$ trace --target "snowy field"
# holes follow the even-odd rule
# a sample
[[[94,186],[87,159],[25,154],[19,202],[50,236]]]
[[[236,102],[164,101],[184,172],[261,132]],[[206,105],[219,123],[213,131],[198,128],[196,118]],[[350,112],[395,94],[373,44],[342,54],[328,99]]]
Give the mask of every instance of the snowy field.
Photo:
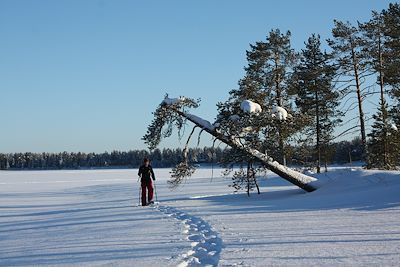
[[[169,170],[163,169],[156,170],[159,207],[137,207],[139,190],[135,170],[40,171],[0,171],[0,266],[198,266],[398,266],[400,261],[400,172],[365,171],[358,169],[334,168],[327,175],[319,175],[321,188],[313,193],[306,193],[271,174],[260,180],[262,195],[252,194],[250,198],[243,194],[233,194],[228,186],[230,178],[220,177],[220,170],[214,170],[213,178],[210,169],[201,169],[178,190],[170,191],[166,183]]]

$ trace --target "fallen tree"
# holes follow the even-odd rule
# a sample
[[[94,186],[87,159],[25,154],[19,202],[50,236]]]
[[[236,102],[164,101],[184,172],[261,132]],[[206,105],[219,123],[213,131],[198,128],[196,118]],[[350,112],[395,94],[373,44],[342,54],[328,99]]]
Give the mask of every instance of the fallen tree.
[[[171,99],[167,96],[154,113],[154,118],[152,122],[149,126],[146,134],[143,139],[150,149],[156,148],[163,138],[171,136],[174,126],[177,127],[180,133],[187,121],[192,122],[195,126],[208,133],[217,139],[231,147],[241,151],[247,154],[263,164],[267,168],[284,179],[308,192],[311,192],[317,189],[313,183],[316,179],[291,169],[279,163],[269,156],[253,148],[244,146],[241,142],[239,137],[231,135],[229,136],[222,133],[218,130],[218,124],[212,124],[208,121],[192,114],[187,111],[188,108],[198,108],[200,100],[195,100],[183,97]],[[189,165],[187,160],[186,153],[189,141],[194,131],[192,131],[189,138],[183,153],[184,160],[173,169],[172,176],[172,184],[177,185],[182,182],[184,177],[190,176],[195,171],[194,167]]]

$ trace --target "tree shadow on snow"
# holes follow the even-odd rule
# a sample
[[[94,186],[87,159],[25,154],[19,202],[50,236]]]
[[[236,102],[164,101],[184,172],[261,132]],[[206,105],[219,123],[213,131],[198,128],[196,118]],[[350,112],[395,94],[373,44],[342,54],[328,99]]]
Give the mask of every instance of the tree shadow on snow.
[[[381,187],[374,190],[359,190],[354,192],[350,190],[342,192],[340,190],[331,192],[320,189],[310,193],[294,187],[280,187],[269,186],[267,187],[261,187],[262,193],[259,195],[253,192],[248,198],[246,193],[240,193],[224,195],[197,197],[196,200],[203,200],[208,202],[212,205],[221,206],[225,206],[219,211],[232,213],[243,212],[293,212],[319,210],[344,209],[350,209],[358,211],[365,211],[387,209],[400,207],[400,194],[398,194],[400,187]]]

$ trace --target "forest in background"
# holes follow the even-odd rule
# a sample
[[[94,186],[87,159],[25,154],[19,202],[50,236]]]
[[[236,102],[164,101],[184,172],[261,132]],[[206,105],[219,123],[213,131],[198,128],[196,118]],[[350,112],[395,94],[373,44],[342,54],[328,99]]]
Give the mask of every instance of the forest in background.
[[[144,150],[118,151],[99,153],[68,152],[56,153],[14,153],[0,154],[0,170],[17,170],[21,169],[44,170],[71,169],[112,168],[137,168],[142,162],[144,157],[151,158],[153,167],[160,168],[168,168],[173,167],[182,160],[182,149],[156,149],[151,152]],[[330,147],[330,157],[329,164],[344,164],[362,160],[362,144],[360,139],[357,138],[351,141],[344,141],[332,144]],[[191,164],[208,164],[223,165],[223,160],[230,152],[230,148],[220,147],[205,147],[203,148],[190,148],[188,152],[188,158]],[[313,158],[307,151],[304,147],[290,147],[290,156],[289,165],[294,165],[313,166]]]

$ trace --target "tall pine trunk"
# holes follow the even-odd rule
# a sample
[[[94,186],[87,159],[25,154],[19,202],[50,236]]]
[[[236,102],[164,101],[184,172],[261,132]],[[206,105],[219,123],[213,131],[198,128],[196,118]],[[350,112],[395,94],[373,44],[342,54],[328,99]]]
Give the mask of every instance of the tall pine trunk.
[[[278,69],[279,63],[278,65],[279,60],[279,56],[277,53],[275,56],[275,80],[276,94],[276,98],[277,106],[283,107],[283,100],[281,92],[280,83],[280,78],[278,73]],[[278,141],[279,145],[279,149],[281,156],[281,158],[280,163],[286,166],[286,158],[284,142],[283,133],[282,127],[280,122],[279,121],[278,128],[278,133],[279,139]]]
[[[382,122],[384,126],[383,131],[383,154],[384,166],[387,166],[389,163],[388,156],[389,158],[388,151],[387,130],[386,125],[387,127],[387,117],[385,103],[386,103],[384,95],[384,81],[383,64],[382,45],[381,41],[381,37],[379,34],[378,41],[379,65],[379,74],[380,96],[380,101],[382,113]]]
[[[351,51],[352,57],[354,74],[355,78],[356,86],[356,90],[358,103],[359,115],[360,124],[361,136],[362,143],[364,151],[364,155],[366,152],[366,137],[365,124],[363,108],[362,103],[363,102],[361,92],[361,87],[359,78],[358,67],[358,62],[355,53],[354,47],[352,47]]]
[[[320,120],[319,107],[319,103],[318,98],[319,98],[318,94],[318,90],[319,89],[315,88],[316,107],[316,140],[317,158],[317,173],[320,173],[321,159],[321,154],[320,137]]]

